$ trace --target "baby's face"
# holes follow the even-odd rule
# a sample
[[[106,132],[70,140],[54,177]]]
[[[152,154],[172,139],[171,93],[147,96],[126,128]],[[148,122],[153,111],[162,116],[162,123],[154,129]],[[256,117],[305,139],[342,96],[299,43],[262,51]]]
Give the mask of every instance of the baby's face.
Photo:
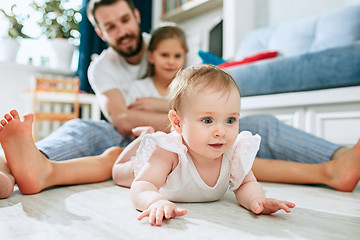
[[[240,108],[240,96],[237,89],[232,90],[229,92],[220,91],[212,89],[205,89],[203,88],[188,94],[182,103],[180,118],[182,135],[185,145],[187,145],[189,153],[192,158],[211,159],[217,159],[232,146],[237,137],[239,128],[238,123]]]

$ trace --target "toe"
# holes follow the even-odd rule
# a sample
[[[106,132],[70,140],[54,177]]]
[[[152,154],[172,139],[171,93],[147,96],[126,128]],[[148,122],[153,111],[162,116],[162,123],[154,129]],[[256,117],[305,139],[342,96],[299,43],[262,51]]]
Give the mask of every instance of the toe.
[[[4,117],[8,122],[12,120],[13,119],[11,115],[7,113],[7,114],[4,115]]]
[[[25,114],[24,117],[24,121],[27,122],[32,123],[34,119],[34,114],[30,113],[29,114]]]
[[[10,112],[11,116],[15,119],[20,120],[20,117],[17,110],[11,110]]]
[[[1,125],[4,126],[8,123],[7,122],[5,119],[1,119],[0,122]]]

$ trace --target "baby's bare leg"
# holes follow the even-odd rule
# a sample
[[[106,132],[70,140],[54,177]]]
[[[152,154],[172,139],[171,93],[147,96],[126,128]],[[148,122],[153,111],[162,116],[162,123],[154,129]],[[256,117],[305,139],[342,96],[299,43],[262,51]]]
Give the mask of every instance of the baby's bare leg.
[[[7,160],[12,173],[20,190],[24,194],[35,194],[48,187],[58,185],[79,184],[97,182],[103,181],[110,178],[113,164],[120,153],[122,149],[118,147],[110,148],[100,155],[95,157],[87,157],[58,162],[51,161],[37,149],[34,143],[32,135],[32,125],[34,116],[31,114],[23,116],[25,120],[21,121],[17,111],[13,109],[5,118],[11,118],[0,132],[0,140]]]
[[[140,127],[133,129],[133,134],[138,137],[125,148],[120,155],[113,166],[112,175],[114,182],[119,185],[125,187],[130,187],[134,179],[134,172],[133,163],[130,161],[131,157],[135,156],[140,143],[143,136],[148,133],[153,133],[154,129],[151,127]]]
[[[357,144],[351,149],[342,149],[335,153],[333,159],[325,163],[316,164],[300,163],[278,160],[274,160],[257,158],[254,163],[253,167],[253,171],[256,177],[259,181],[304,184],[324,184],[330,186],[339,191],[350,192],[354,190],[360,179],[360,139]]]

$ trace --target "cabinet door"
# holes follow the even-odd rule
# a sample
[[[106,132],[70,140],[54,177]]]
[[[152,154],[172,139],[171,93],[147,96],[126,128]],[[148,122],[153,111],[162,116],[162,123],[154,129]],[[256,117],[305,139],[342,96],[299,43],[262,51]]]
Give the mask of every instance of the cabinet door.
[[[324,106],[314,107],[308,108],[306,115],[306,131],[314,133],[317,136],[338,144],[347,146],[351,146],[355,144],[360,137],[360,103],[346,104],[340,104],[328,106]]]
[[[304,125],[305,114],[303,108],[267,108],[267,109],[245,110],[241,110],[241,114],[240,112],[241,117],[258,114],[267,114],[272,115],[279,119],[281,121],[289,125],[302,130],[305,130],[305,123]]]

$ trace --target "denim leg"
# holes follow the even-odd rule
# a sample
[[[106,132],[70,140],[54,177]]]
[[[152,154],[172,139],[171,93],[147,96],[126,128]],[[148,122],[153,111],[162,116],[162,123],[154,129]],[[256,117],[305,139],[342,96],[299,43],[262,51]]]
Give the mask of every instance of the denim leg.
[[[132,141],[126,136],[119,134],[112,124],[105,121],[96,121],[79,119],[75,119],[67,122],[54,132],[47,137],[36,143],[37,148],[49,157],[49,159],[58,161],[87,156],[99,155],[108,148],[114,146],[119,146],[124,147]]]
[[[333,153],[341,146],[317,137],[283,123],[271,115],[253,115],[247,117],[241,118],[239,123],[240,131],[248,130],[254,134],[257,133],[262,137],[261,142],[260,149],[258,153],[259,158],[277,159],[307,163],[320,163],[329,161]]]

